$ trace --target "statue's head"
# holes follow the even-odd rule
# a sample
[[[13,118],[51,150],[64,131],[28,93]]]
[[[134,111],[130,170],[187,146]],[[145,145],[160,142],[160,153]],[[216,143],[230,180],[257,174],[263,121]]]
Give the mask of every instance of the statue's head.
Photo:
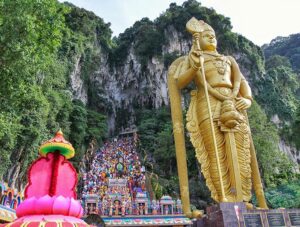
[[[211,26],[203,21],[204,20],[198,20],[194,17],[188,21],[186,25],[187,30],[191,33],[193,34],[193,44],[194,48],[198,49],[211,51],[215,51],[217,47],[217,42],[215,34],[215,32]]]
[[[217,42],[214,30],[206,30],[202,32],[201,31],[199,42],[200,40],[200,46],[202,50],[215,51],[217,47]]]
[[[215,32],[213,28],[208,24],[201,20],[199,22],[203,30],[202,31],[200,34],[200,40],[199,38],[200,44],[200,46],[202,50],[204,50],[215,51],[217,48],[217,41]]]

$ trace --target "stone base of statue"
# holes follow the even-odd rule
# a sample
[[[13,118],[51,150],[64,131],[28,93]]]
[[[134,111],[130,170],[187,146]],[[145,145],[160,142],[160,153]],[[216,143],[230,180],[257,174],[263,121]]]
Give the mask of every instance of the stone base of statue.
[[[204,219],[204,226],[208,226],[211,227],[215,226],[226,227],[237,227],[241,226],[242,222],[240,218],[240,213],[243,213],[247,211],[246,208],[245,204],[240,202],[241,203],[220,203],[216,205],[211,206],[206,208],[206,216]]]
[[[220,204],[207,207],[206,216],[201,219],[194,222],[193,227],[276,227],[283,227],[287,226],[289,227],[300,226],[300,209],[255,209],[247,210],[244,203],[220,203]]]
[[[228,203],[221,203],[207,207],[206,212],[206,216],[201,219],[196,221],[193,226],[196,227],[238,227],[243,226],[243,220],[241,220],[241,213],[246,213],[247,211],[245,204],[241,202],[237,203],[232,203],[226,202]]]

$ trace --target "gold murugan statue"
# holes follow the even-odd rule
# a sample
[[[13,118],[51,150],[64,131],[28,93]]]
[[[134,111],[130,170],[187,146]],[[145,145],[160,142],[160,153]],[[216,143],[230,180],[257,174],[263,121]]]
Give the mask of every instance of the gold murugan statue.
[[[211,26],[202,21],[192,18],[187,24],[187,29],[193,36],[193,44],[188,56],[184,56],[177,59],[171,64],[168,74],[168,83],[171,106],[179,180],[184,213],[191,216],[189,197],[186,157],[180,90],[193,81],[198,89],[191,91],[191,99],[186,118],[187,126],[191,141],[195,149],[197,159],[201,165],[201,169],[212,197],[217,202],[246,202],[250,207],[251,192],[252,186],[256,193],[260,207],[267,208],[263,191],[250,129],[246,111],[251,105],[252,101],[251,89],[239,69],[238,65],[233,57],[220,54],[216,51],[217,43],[215,33]]]

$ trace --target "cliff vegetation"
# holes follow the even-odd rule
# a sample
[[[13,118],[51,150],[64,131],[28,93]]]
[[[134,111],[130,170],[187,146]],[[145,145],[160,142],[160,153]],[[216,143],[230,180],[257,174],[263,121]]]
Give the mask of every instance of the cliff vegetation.
[[[192,17],[206,21],[215,29],[219,45],[219,52],[236,58],[244,75],[250,83],[256,100],[249,112],[249,117],[261,172],[270,206],[300,207],[299,201],[293,199],[297,193],[298,171],[300,161],[299,148],[300,150],[299,63],[300,50],[299,33],[285,38],[278,38],[261,48],[242,36],[231,31],[232,27],[229,18],[219,14],[214,10],[203,7],[195,0],[188,0],[180,6],[173,3],[154,22],[146,18],[136,22],[117,37],[112,38],[111,26],[93,13],[66,3],[62,4],[52,0],[0,0],[0,51],[0,177],[14,186],[21,188],[24,184],[27,167],[38,154],[38,148],[42,141],[48,140],[60,127],[75,147],[76,155],[73,161],[77,169],[82,170],[88,168],[85,161],[86,151],[101,146],[102,141],[134,123],[139,131],[140,142],[139,147],[143,163],[152,178],[153,188],[157,196],[164,194],[179,195],[176,163],[166,79],[168,67],[177,57],[187,54],[191,45],[191,37],[185,30],[185,24]],[[212,203],[192,147],[187,136],[186,141],[192,203],[199,208],[204,208],[207,204]],[[285,193],[288,204],[281,200],[274,199],[280,193]],[[281,142],[291,152],[284,153],[280,147]],[[186,108],[188,89],[184,92]]]

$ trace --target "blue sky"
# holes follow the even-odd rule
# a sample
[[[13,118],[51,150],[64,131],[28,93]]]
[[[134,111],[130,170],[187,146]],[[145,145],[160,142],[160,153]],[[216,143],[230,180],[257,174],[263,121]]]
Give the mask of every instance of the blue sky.
[[[268,43],[274,38],[278,36],[287,36],[296,33],[300,33],[300,0],[215,0],[200,0],[203,6],[214,8],[217,12],[230,18],[233,26],[233,31],[243,35],[258,45]],[[67,0],[75,5],[86,9],[92,11],[97,15],[103,18],[105,22],[110,22],[113,35],[117,35],[122,32],[127,28],[133,25],[134,22],[144,17],[148,17],[153,20],[166,10],[171,2],[175,2],[180,6],[185,0]]]

